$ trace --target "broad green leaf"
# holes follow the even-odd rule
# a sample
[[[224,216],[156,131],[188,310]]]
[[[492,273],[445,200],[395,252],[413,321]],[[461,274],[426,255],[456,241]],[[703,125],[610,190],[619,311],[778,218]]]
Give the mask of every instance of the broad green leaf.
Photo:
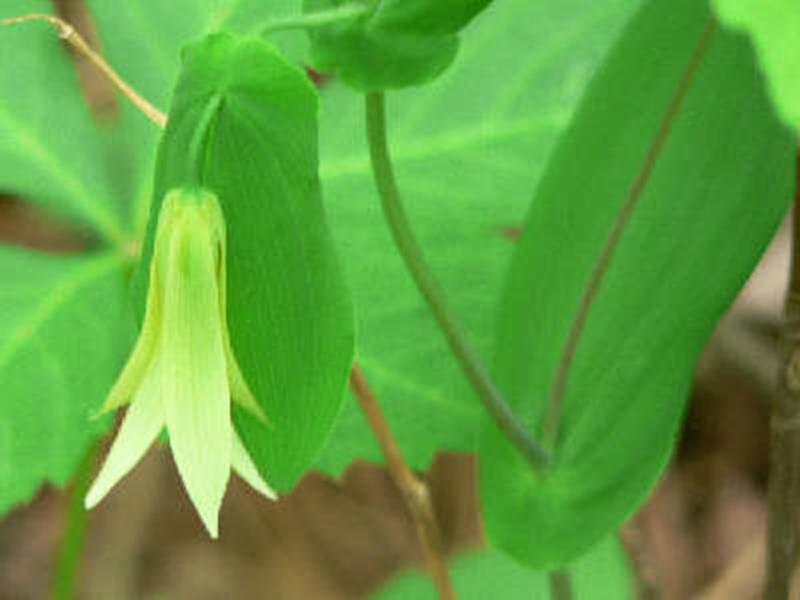
[[[793,137],[778,121],[766,96],[746,38],[717,29],[680,113],[672,126],[654,170],[612,256],[583,328],[566,385],[562,419],[551,468],[536,476],[498,432],[488,427],[479,447],[482,507],[487,531],[494,544],[536,568],[552,568],[572,560],[619,526],[642,502],[668,461],[681,420],[695,361],[714,324],[748,276],[787,209],[792,195]],[[495,368],[498,384],[528,429],[539,435],[556,368],[587,281],[638,172],[709,17],[707,6],[695,0],[657,0],[648,3],[633,21],[593,81],[537,189],[515,256],[499,314]]]
[[[389,135],[400,187],[414,229],[454,309],[481,352],[488,357],[502,277],[514,243],[504,231],[521,224],[535,184],[555,139],[567,122],[578,96],[614,37],[639,2],[635,0],[540,2],[506,0],[493,4],[464,34],[462,52],[453,67],[432,85],[388,95]],[[354,294],[358,324],[358,358],[408,461],[416,468],[426,468],[433,453],[440,449],[472,451],[475,435],[486,414],[464,379],[426,306],[410,280],[388,234],[370,172],[363,125],[363,100],[333,81],[322,90],[321,147],[324,198]],[[355,401],[348,400],[318,467],[337,475],[357,456],[381,462],[380,453]]]
[[[426,0],[361,0],[356,3],[351,0],[304,0],[304,12],[309,13],[331,10],[354,4],[361,4],[366,9],[364,15],[310,30],[311,52],[315,67],[326,72],[336,72],[348,84],[359,90],[399,88],[426,82],[438,76],[451,64],[457,53],[459,43],[458,32],[487,5],[490,0],[440,0],[433,2]]]
[[[75,70],[54,29],[46,23],[33,22],[0,28],[0,126],[0,189],[38,203],[69,218],[111,240],[120,241],[123,237],[122,205],[120,199],[115,196],[108,177],[109,161],[105,155],[102,141],[80,94]],[[51,3],[44,0],[5,0],[0,8],[0,18],[16,16],[32,12],[51,13]]]
[[[795,0],[714,0],[714,6],[722,23],[735,29],[749,32],[765,74],[775,103],[786,122],[796,129],[800,129],[800,54],[800,4]]]
[[[459,557],[451,562],[450,575],[454,586],[460,600],[484,600],[488,598],[501,597],[505,600],[551,600],[547,573],[532,570],[515,562],[505,554],[494,549],[484,551]],[[623,600],[633,597],[632,582],[627,560],[618,541],[610,537],[570,566],[575,600]],[[437,596],[429,576],[421,573],[409,573],[398,576],[374,596],[375,600],[436,600]]]
[[[121,365],[125,348],[129,341],[130,316],[125,299],[123,260],[113,255],[82,257],[56,257],[8,247],[0,247],[0,273],[4,274],[0,288],[0,444],[0,513],[29,498],[44,481],[63,486],[77,466],[90,443],[108,427],[108,420],[90,420],[91,413],[109,390]]]
[[[353,340],[352,309],[326,226],[320,197],[317,170],[317,96],[304,72],[288,64],[272,47],[262,40],[218,33],[186,46],[182,72],[171,106],[169,124],[159,150],[153,207],[139,281],[146,281],[155,224],[162,199],[169,190],[186,185],[197,184],[216,193],[226,222],[228,320],[232,345],[243,374],[270,423],[269,428],[238,407],[234,418],[243,440],[263,477],[279,491],[288,490],[316,457],[338,414],[352,358]],[[143,284],[138,291],[143,306]]]

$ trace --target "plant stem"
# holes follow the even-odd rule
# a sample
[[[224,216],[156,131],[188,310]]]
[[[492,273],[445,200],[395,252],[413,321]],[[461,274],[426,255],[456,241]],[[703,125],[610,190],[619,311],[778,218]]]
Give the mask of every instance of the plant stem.
[[[258,29],[260,36],[279,31],[298,29],[311,29],[352,20],[367,13],[369,8],[366,4],[352,3],[326,10],[299,15],[280,18],[268,21]]]
[[[487,410],[501,430],[536,471],[548,465],[550,458],[544,447],[531,437],[521,422],[517,420],[489,376],[478,355],[467,339],[460,324],[446,304],[444,297],[427,265],[411,230],[401,201],[388,151],[386,129],[385,100],[383,92],[368,92],[366,96],[366,116],[368,141],[374,178],[382,203],[384,213],[397,247],[419,291],[423,296],[446,338],[451,349],[469,381]]]
[[[0,19],[0,26],[14,25],[34,21],[40,21],[47,22],[55,28],[61,38],[96,66],[111,82],[118,89],[144,114],[152,121],[162,128],[166,125],[166,116],[133,90],[99,54],[92,49],[85,40],[75,29],[71,24],[55,16],[45,14],[33,13],[16,17]]]
[[[550,596],[551,600],[573,600],[573,594],[571,576],[565,568],[549,572],[548,577]]]
[[[563,408],[563,399],[572,362],[590,310],[605,274],[624,231],[652,174],[664,145],[712,38],[716,23],[712,16],[708,22],[692,54],[681,79],[662,117],[660,125],[639,169],[625,200],[589,276],[587,284],[583,292],[560,356],[551,390],[543,428],[543,437],[546,447],[552,448],[556,445]]]
[[[777,389],[772,402],[770,424],[770,462],[768,488],[767,566],[764,599],[769,600],[786,600],[789,596],[791,577],[798,559],[798,508],[800,504],[800,152],[798,152],[796,171],[797,175],[792,222],[790,275],[785,304],[785,313],[780,345],[781,367]]]
[[[94,443],[86,454],[77,471],[70,496],[67,513],[66,529],[58,555],[53,583],[52,594],[53,600],[71,600],[74,596],[75,583],[84,546],[86,527],[86,511],[84,507],[84,498],[90,484],[99,445]]]
[[[371,390],[358,365],[354,365],[351,373],[350,384],[353,392],[385,457],[390,474],[401,493],[414,522],[423,550],[427,566],[441,600],[456,600],[457,598],[449,577],[439,529],[426,484],[415,475],[406,464],[392,433]]]

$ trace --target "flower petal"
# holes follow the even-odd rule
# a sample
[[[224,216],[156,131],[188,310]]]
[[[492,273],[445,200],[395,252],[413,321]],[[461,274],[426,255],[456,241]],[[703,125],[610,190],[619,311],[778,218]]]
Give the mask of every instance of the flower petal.
[[[164,424],[164,414],[160,394],[160,379],[159,366],[156,362],[146,374],[123,421],[119,431],[100,471],[85,499],[85,505],[88,510],[101,501],[112,487],[135,466],[155,439]]]
[[[231,396],[232,400],[250,412],[265,425],[271,428],[272,426],[269,420],[261,407],[257,402],[246,381],[241,371],[226,335],[226,357],[228,376]]]
[[[188,206],[172,233],[169,252],[163,274],[163,341],[162,345],[164,366],[162,385],[167,426],[174,459],[188,494],[211,536],[217,537],[219,512],[230,472],[232,429],[230,411],[230,398],[219,310],[216,264],[216,244],[202,215]]]
[[[277,495],[261,476],[258,471],[249,454],[245,448],[237,432],[233,429],[232,445],[231,464],[235,473],[245,481],[254,489],[266,497],[272,500],[277,500]]]
[[[111,390],[106,400],[95,416],[114,410],[126,404],[132,399],[143,380],[146,372],[152,360],[159,337],[159,327],[161,320],[159,281],[156,261],[152,261],[150,272],[150,283],[148,291],[144,320],[138,337],[133,350],[120,375]]]
[[[223,341],[226,358],[228,377],[232,400],[247,410],[268,427],[272,426],[263,410],[256,400],[241,370],[231,344],[227,318],[227,256],[226,233],[224,229],[224,222],[220,212],[215,212],[212,208],[216,205],[211,205],[208,211],[210,222],[223,222],[223,225],[217,227],[216,234],[219,240],[219,271],[218,280],[219,308],[223,334]]]

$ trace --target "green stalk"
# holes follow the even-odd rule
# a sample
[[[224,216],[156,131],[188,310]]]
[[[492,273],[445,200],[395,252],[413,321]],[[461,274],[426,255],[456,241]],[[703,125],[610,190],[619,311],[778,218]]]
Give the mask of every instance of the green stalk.
[[[444,297],[424,259],[422,252],[413,235],[400,198],[388,150],[386,131],[385,100],[383,92],[375,91],[366,94],[366,118],[368,142],[374,179],[381,199],[384,213],[396,245],[419,291],[423,296],[447,340],[466,377],[501,430],[537,472],[549,464],[550,458],[544,447],[529,435],[522,423],[518,421],[494,384],[476,352],[469,342],[460,324],[445,302]]]
[[[84,547],[86,528],[86,511],[84,507],[84,498],[91,482],[99,444],[94,444],[87,452],[77,471],[68,505],[66,529],[58,555],[52,589],[52,600],[72,600],[74,596],[75,585]]]

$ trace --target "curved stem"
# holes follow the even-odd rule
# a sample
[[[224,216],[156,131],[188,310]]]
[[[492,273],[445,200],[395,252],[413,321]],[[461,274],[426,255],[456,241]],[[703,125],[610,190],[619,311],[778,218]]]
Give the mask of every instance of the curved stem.
[[[456,600],[456,595],[449,577],[439,529],[426,484],[417,477],[406,464],[392,433],[369,386],[358,365],[353,365],[350,382],[352,391],[365,415],[384,456],[390,473],[403,498],[415,524],[425,557],[426,563],[441,600]]]
[[[91,481],[97,453],[99,445],[95,443],[87,452],[77,471],[74,481],[73,488],[70,494],[67,515],[66,529],[58,555],[52,589],[52,600],[71,600],[75,596],[74,591],[77,574],[84,546],[86,527],[86,512],[83,501]]]
[[[312,29],[328,25],[349,21],[367,13],[369,8],[366,4],[352,3],[326,10],[281,18],[268,21],[257,30],[262,36],[274,32],[298,29]]]
[[[714,18],[710,18],[706,26],[661,120],[659,127],[635,178],[619,213],[594,265],[563,347],[552,386],[544,423],[543,434],[544,442],[549,449],[555,447],[562,414],[564,392],[577,346],[585,325],[589,311],[597,295],[601,283],[628,222],[651,176],[675,119],[681,108],[710,42],[715,26]]]
[[[427,265],[411,230],[401,201],[388,151],[386,133],[385,100],[382,92],[369,92],[366,96],[366,115],[368,140],[373,173],[387,222],[390,228],[396,245],[418,289],[426,301],[467,378],[497,425],[536,471],[549,464],[549,456],[543,446],[530,436],[520,421],[518,421],[494,384],[476,352],[467,339],[459,323],[446,304],[444,297]]]

